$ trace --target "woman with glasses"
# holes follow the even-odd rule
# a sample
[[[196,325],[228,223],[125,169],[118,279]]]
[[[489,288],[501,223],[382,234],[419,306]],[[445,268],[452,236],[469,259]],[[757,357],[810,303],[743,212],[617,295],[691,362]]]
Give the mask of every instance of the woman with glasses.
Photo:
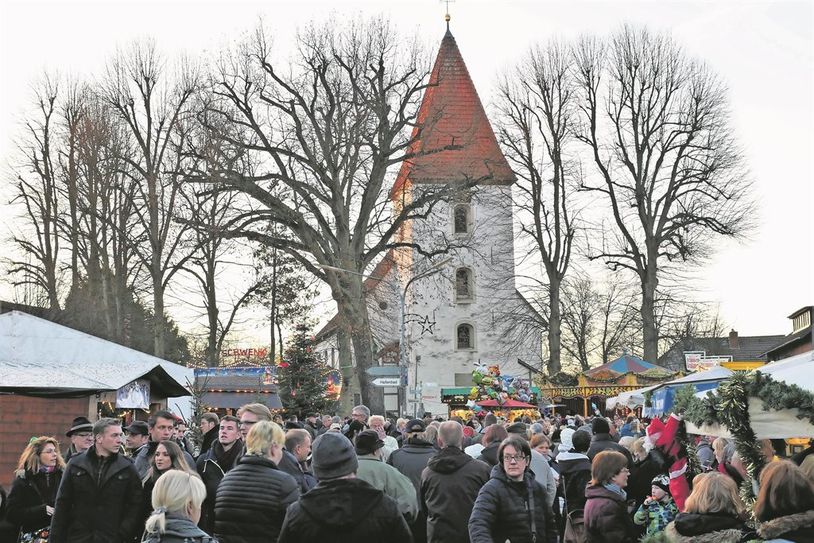
[[[636,541],[637,529],[627,509],[627,495],[625,491],[629,478],[628,460],[626,456],[616,451],[601,451],[592,460],[592,479],[585,491],[586,503],[584,511],[584,523],[588,543],[623,543]]]
[[[535,481],[534,473],[530,470],[531,450],[528,442],[519,436],[510,436],[501,442],[497,455],[498,462],[492,470],[491,478],[481,489],[475,502],[469,522],[469,532],[471,543],[502,543],[509,540],[513,543],[540,542],[556,543],[557,537],[551,510],[547,505],[546,492],[543,486]]]
[[[8,498],[7,516],[9,521],[21,527],[19,541],[33,541],[38,537],[47,539],[57,492],[65,466],[55,438],[43,436],[32,439],[24,450],[19,460],[12,488]]]

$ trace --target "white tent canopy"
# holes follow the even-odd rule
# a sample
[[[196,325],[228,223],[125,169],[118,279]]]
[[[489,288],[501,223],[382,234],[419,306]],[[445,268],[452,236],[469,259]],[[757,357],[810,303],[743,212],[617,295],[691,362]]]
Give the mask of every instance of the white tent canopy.
[[[651,386],[621,393],[616,396],[608,398],[605,403],[606,409],[613,409],[617,407],[625,407],[632,408],[644,405],[646,393],[659,387],[661,385],[653,385]]]
[[[764,409],[762,399],[750,397],[748,409],[750,424],[758,439],[776,439],[800,437],[814,437],[814,425],[806,418],[798,418],[798,409],[768,410]],[[756,371],[769,375],[776,381],[796,385],[810,392],[814,392],[814,351],[805,353],[763,366]],[[732,437],[727,428],[718,424],[697,426],[687,422],[687,429],[688,433],[719,436],[728,438]],[[697,397],[705,397],[707,392],[697,393]]]
[[[146,378],[169,398],[188,394],[182,374],[186,372],[192,382],[193,371],[176,364],[20,311],[11,311],[0,316],[0,389],[9,392],[49,394],[116,390],[138,379]]]

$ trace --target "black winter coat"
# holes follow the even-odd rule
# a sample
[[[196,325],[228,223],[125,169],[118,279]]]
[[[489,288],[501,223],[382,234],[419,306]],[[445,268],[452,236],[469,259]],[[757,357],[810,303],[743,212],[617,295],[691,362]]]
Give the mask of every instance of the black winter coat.
[[[284,520],[286,508],[297,500],[300,494],[299,487],[293,477],[279,470],[273,461],[265,457],[254,455],[247,455],[240,459],[237,466],[226,474],[217,490],[215,505],[215,537],[222,543],[264,543],[276,540]]]
[[[207,496],[202,505],[201,516],[198,526],[207,533],[213,533],[215,518],[215,499],[219,485],[224,477],[236,464],[241,455],[243,446],[239,439],[228,452],[223,450],[222,445],[216,440],[209,450],[198,458],[196,469],[206,488]],[[217,454],[221,454],[221,461],[217,461]]]
[[[430,459],[439,452],[431,443],[419,439],[411,438],[403,447],[392,452],[387,462],[404,475],[408,477],[416,489],[417,495],[420,490],[422,473]]]
[[[587,453],[587,455],[592,461],[596,454],[603,451],[610,450],[619,452],[625,455],[628,461],[628,467],[633,467],[633,461],[632,456],[629,450],[612,439],[610,435],[606,433],[593,434],[591,445]]]
[[[508,478],[502,466],[498,465],[492,469],[491,478],[480,490],[469,521],[469,535],[472,543],[502,543],[509,540],[513,543],[530,543],[534,541],[553,543],[557,543],[557,533],[553,519],[553,512],[547,506],[546,490],[535,479],[532,470],[526,470],[523,481],[513,481]],[[531,533],[534,528],[536,537]]]
[[[591,479],[591,462],[586,455],[580,453],[564,452],[558,455],[556,463],[557,468],[560,474],[560,483],[558,486],[558,495],[566,499],[566,512],[570,512],[578,510],[584,509],[586,500],[585,495],[585,490]]]
[[[398,507],[396,501],[361,479],[339,479],[328,481],[323,481],[289,507],[278,539],[278,543],[313,543],[320,542],[343,543],[363,543],[367,542],[410,543],[412,539],[408,526]]]
[[[305,472],[300,465],[296,457],[287,450],[283,450],[283,456],[277,466],[279,470],[292,476],[298,484],[301,495],[307,492],[316,485],[317,481],[313,474]]]
[[[757,534],[746,526],[742,520],[730,515],[714,513],[707,514],[693,513],[679,513],[673,522],[668,524],[664,531],[667,541],[674,543],[738,543],[751,541],[757,539]]]
[[[63,472],[59,469],[50,474],[42,472],[34,473],[27,470],[22,476],[17,476],[14,481],[10,492],[8,496],[7,515],[9,522],[20,526],[23,532],[29,532],[50,526],[51,518],[46,512],[46,506],[54,507],[60,482]]]
[[[143,526],[139,525],[142,512],[142,485],[137,472],[131,460],[118,454],[105,458],[97,456],[94,445],[85,453],[74,457],[67,466],[59,487],[55,505],[55,512],[51,522],[50,543],[116,543],[129,542],[142,533]]]
[[[492,442],[483,449],[478,459],[486,463],[491,467],[497,465],[498,461],[498,457],[497,455],[500,444],[500,442]]]
[[[490,479],[490,468],[486,463],[474,459],[456,447],[446,447],[430,460],[422,475],[419,503],[423,512],[427,515],[427,541],[433,543],[469,543],[468,523],[475,501],[482,486]]]
[[[635,462],[631,470],[626,491],[629,500],[635,500],[635,508],[638,508],[651,493],[651,482],[656,476],[667,473],[667,469],[663,455],[659,452],[653,449],[644,460]]]

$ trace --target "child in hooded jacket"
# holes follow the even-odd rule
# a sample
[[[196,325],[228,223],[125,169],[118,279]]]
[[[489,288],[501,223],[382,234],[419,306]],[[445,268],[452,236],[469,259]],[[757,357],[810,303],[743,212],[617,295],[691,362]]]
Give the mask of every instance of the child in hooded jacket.
[[[659,475],[654,478],[651,483],[651,495],[642,504],[634,515],[633,519],[636,525],[646,525],[646,529],[645,536],[651,536],[663,531],[670,522],[673,521],[678,512],[678,508],[669,491],[669,479],[667,475]]]

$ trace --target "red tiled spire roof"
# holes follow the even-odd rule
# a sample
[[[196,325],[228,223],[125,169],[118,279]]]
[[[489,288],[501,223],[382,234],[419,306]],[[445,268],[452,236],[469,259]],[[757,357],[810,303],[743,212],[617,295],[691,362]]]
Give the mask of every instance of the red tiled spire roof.
[[[392,193],[396,194],[408,178],[413,182],[452,182],[467,179],[482,179],[482,184],[512,184],[515,178],[500,148],[455,40],[448,29],[442,41],[418,115],[418,125],[413,133],[413,139],[419,138],[413,145],[413,150],[428,153],[403,162]],[[454,149],[432,152],[454,144]]]

